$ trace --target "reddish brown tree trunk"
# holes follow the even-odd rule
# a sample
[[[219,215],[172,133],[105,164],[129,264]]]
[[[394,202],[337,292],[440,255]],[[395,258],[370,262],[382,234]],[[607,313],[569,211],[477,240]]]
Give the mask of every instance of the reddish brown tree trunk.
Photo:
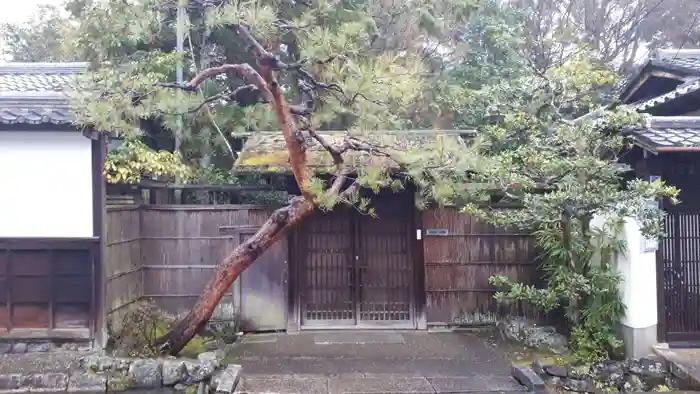
[[[289,157],[293,175],[302,192],[302,196],[293,198],[290,204],[275,211],[256,234],[241,244],[221,263],[217,267],[215,275],[208,283],[199,299],[185,317],[178,321],[161,341],[162,345],[161,349],[173,355],[177,355],[208,321],[223,296],[237,277],[288,230],[299,223],[313,211],[313,197],[307,190],[308,175],[306,165],[306,155],[300,143],[294,136],[295,122],[284,99],[271,62],[274,58],[254,39],[246,27],[239,25],[239,31],[253,47],[253,52],[258,59],[259,74],[249,65],[226,65],[204,70],[187,85],[196,87],[204,80],[230,70],[249,80],[260,89],[273,107],[277,120],[281,127]],[[340,177],[332,189],[338,191],[343,182],[344,177]]]
[[[267,249],[289,229],[302,221],[305,216],[312,212],[313,206],[302,197],[295,197],[290,204],[275,211],[261,227],[256,234],[238,246],[217,268],[215,276],[209,281],[203,293],[188,314],[173,327],[164,339],[164,350],[173,355],[178,354],[206,323],[211,317],[214,310],[235,279]]]

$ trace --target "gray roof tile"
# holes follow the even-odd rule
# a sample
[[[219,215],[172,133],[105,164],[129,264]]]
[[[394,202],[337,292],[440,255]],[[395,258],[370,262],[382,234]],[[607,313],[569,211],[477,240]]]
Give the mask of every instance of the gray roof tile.
[[[650,147],[650,148],[700,146],[700,117],[652,117],[646,128],[640,128],[631,130],[631,132],[641,143]]]
[[[683,75],[700,77],[700,50],[696,49],[665,49],[654,51],[652,55],[643,62],[634,67],[621,86],[623,92],[627,90],[641,75],[646,68],[651,67],[660,68],[678,72]]]
[[[700,73],[700,54],[695,56],[681,57],[676,57],[664,58],[656,59],[656,64],[663,67],[665,65],[669,67],[674,69],[678,69],[686,71],[693,73]]]
[[[670,92],[654,97],[650,99],[637,102],[629,105],[638,111],[643,112],[659,105],[664,104],[676,99],[697,91],[700,90],[700,78],[693,78],[683,83]]]
[[[75,76],[87,70],[87,63],[9,63],[0,65],[0,124],[40,124],[44,123],[61,124],[70,124],[71,120],[68,99],[64,91],[69,88],[72,80]]]

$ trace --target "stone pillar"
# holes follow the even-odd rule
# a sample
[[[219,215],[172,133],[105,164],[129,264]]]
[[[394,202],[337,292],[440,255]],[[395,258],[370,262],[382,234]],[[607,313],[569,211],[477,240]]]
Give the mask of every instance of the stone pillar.
[[[621,333],[624,344],[626,356],[635,358],[649,355],[652,351],[652,347],[657,343],[657,325],[658,321],[657,302],[656,256],[657,242],[646,238],[641,234],[639,226],[634,218],[625,219],[624,232],[620,235],[625,242],[627,252],[619,255],[615,264],[622,276],[621,291],[623,301],[626,307],[626,315],[622,320]],[[602,225],[603,218],[595,218],[593,224]]]
[[[657,327],[658,319],[657,296],[656,257],[657,244],[655,240],[650,240],[643,236],[636,221],[632,218],[625,220],[624,235],[627,246],[627,252],[618,258],[617,266],[624,279],[622,285],[622,296],[627,309],[625,317],[622,321],[621,331],[625,346],[625,352],[628,357],[640,357],[649,355],[652,351],[652,346],[657,343]]]

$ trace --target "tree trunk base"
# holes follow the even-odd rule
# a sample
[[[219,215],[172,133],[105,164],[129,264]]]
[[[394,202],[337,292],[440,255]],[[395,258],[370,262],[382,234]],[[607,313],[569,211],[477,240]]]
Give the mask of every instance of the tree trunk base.
[[[216,307],[235,279],[277,240],[290,229],[299,223],[313,211],[313,205],[302,197],[296,197],[291,200],[290,205],[277,209],[255,234],[235,248],[233,252],[223,261],[218,265],[214,277],[209,281],[199,299],[187,314],[181,319],[175,323],[168,333],[156,342],[163,354],[177,355],[186,345],[205,325],[211,317]]]

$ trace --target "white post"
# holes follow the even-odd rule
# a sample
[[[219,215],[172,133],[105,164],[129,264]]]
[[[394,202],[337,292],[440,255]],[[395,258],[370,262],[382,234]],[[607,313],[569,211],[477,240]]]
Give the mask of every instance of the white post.
[[[645,238],[640,231],[640,227],[634,218],[626,218],[621,236],[625,243],[626,252],[618,256],[617,260],[614,264],[622,276],[621,290],[622,300],[626,307],[626,315],[622,320],[621,333],[624,343],[626,356],[636,358],[646,356],[652,352],[652,348],[657,342],[657,329],[658,319],[657,296],[656,259],[657,241]],[[599,226],[603,223],[603,217],[596,217],[592,224]]]

